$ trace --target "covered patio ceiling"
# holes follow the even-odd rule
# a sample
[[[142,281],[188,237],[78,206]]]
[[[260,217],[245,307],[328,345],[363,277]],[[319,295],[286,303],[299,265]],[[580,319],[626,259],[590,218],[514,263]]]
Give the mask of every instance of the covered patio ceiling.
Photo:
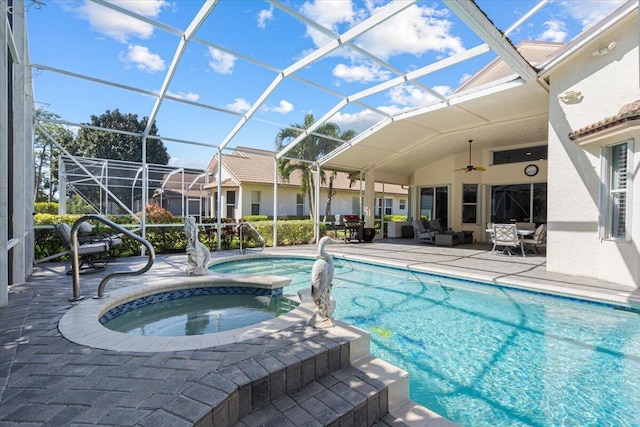
[[[365,171],[375,168],[377,181],[408,185],[414,170],[452,154],[465,152],[468,148],[468,140],[472,139],[474,150],[546,141],[548,129],[548,93],[536,83],[527,83],[518,77],[511,81],[503,83],[468,94],[463,93],[432,106],[414,110],[384,121],[367,133],[360,135],[337,151],[320,162],[323,168],[348,171]]]

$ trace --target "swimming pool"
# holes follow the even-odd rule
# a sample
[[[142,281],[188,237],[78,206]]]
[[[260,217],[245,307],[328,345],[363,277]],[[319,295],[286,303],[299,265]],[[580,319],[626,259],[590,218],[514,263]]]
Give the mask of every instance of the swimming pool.
[[[640,420],[640,314],[602,305],[405,270],[335,258],[334,296],[337,302],[335,317],[370,331],[372,353],[410,372],[410,395],[413,400],[464,426],[588,426],[633,426]],[[211,267],[216,273],[275,274],[293,279],[285,294],[310,286],[310,272],[314,259],[269,257],[226,262]]]

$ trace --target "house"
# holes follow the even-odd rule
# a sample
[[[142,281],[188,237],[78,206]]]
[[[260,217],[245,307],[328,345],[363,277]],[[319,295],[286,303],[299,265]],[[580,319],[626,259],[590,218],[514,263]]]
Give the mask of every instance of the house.
[[[220,172],[221,180],[223,212],[224,217],[233,218],[237,221],[249,215],[263,215],[272,216],[274,212],[274,196],[275,152],[244,147],[239,147],[230,155],[223,154]],[[277,216],[301,217],[308,216],[310,210],[307,196],[301,192],[301,174],[295,170],[287,180],[278,177],[278,196]],[[329,215],[344,214],[361,214],[361,180],[350,180],[346,172],[338,172],[333,182],[333,193]],[[376,183],[375,191],[376,209],[376,216],[384,215],[407,215],[407,191],[399,185]],[[212,193],[212,216],[218,211],[217,207],[218,169],[219,162],[217,153],[210,163],[208,169],[213,175],[213,181],[204,187]],[[320,217],[322,221],[326,211],[328,195],[329,175],[327,174],[326,182],[321,183],[320,200]]]
[[[599,278],[637,289],[640,282],[640,255],[637,243],[640,239],[640,185],[634,182],[634,173],[639,169],[640,103],[638,2],[630,1],[621,6],[596,25],[588,29],[566,45],[527,43],[518,47],[517,52],[496,34],[486,37],[506,53],[502,58],[486,67],[457,90],[450,99],[398,114],[391,120],[382,121],[350,142],[349,147],[322,160],[320,164],[324,169],[351,167],[363,170],[366,181],[384,180],[407,186],[409,190],[409,216],[439,218],[447,228],[473,230],[476,240],[488,240],[485,223],[520,221],[547,224],[547,267],[548,271]],[[486,171],[468,170],[468,165],[482,167]],[[376,148],[381,146],[388,148],[382,156]]]

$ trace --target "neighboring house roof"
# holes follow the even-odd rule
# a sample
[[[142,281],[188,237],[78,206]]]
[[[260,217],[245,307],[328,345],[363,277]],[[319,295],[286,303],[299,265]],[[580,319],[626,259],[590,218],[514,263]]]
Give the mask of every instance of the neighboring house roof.
[[[630,122],[640,120],[640,100],[635,100],[637,101],[624,105],[619,111],[619,113],[613,116],[607,117],[597,122],[574,131],[569,134],[569,138],[574,141],[580,138]]]
[[[273,185],[274,179],[274,165],[275,151],[270,151],[244,147],[238,147],[231,155],[222,154],[222,164],[225,169],[233,178],[223,179],[222,186],[228,187],[244,184],[260,184]],[[360,189],[360,180],[351,181],[347,173],[338,172],[333,184],[334,190],[352,190],[356,191]],[[384,192],[390,194],[407,194],[407,190],[398,185],[389,184],[375,183],[375,191],[379,193]],[[278,185],[298,187],[302,184],[300,171],[294,171],[286,181],[278,175]],[[217,186],[217,179],[205,187],[210,188]],[[320,185],[323,189],[328,187],[328,179]],[[217,160],[210,165],[217,166]]]

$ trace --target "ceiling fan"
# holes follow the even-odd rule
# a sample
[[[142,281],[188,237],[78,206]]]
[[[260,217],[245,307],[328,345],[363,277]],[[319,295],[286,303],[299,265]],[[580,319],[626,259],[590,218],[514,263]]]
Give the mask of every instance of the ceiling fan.
[[[468,140],[469,144],[469,163],[466,167],[459,169],[454,170],[457,171],[463,171],[467,172],[474,171],[485,171],[487,170],[483,167],[479,166],[473,166],[471,163],[471,144],[474,140]]]

